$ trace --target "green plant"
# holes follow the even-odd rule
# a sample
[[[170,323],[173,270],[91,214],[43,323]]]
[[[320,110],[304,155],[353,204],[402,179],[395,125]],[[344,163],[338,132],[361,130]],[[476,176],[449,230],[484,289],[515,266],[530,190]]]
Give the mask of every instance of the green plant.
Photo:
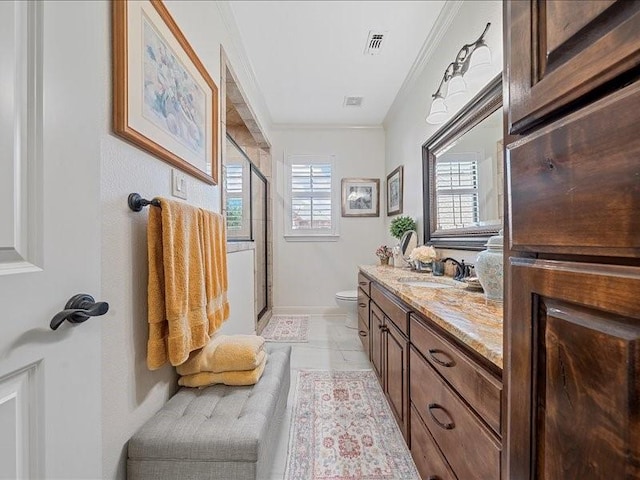
[[[407,216],[400,216],[393,219],[390,224],[390,231],[391,235],[395,238],[400,239],[405,232],[417,229],[416,228],[416,223],[411,217]]]

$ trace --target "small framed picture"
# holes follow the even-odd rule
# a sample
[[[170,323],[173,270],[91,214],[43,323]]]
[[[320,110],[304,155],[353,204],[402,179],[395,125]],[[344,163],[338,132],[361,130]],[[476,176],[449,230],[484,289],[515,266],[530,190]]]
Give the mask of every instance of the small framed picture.
[[[402,213],[403,209],[403,166],[399,166],[387,176],[387,216],[396,215]]]
[[[342,181],[342,217],[379,217],[379,191],[380,179],[375,179],[344,178]]]

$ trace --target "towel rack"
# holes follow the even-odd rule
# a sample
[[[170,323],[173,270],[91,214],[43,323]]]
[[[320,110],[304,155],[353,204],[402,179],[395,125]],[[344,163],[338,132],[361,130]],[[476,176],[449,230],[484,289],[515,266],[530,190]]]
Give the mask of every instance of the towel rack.
[[[137,193],[131,193],[128,197],[128,205],[131,210],[135,212],[140,212],[145,206],[151,205],[156,207],[161,208],[160,200],[156,199],[148,200],[141,197],[141,195]]]

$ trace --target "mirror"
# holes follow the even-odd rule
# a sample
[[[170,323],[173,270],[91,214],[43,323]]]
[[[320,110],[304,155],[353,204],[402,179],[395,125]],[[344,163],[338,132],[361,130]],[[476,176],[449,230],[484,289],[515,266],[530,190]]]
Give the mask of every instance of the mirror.
[[[425,244],[431,244],[437,247],[476,250],[482,250],[489,237],[496,234],[503,226],[503,134],[502,83],[500,74],[480,92],[454,117],[440,128],[423,146],[423,192],[424,232]]]
[[[409,262],[410,260],[409,256],[413,249],[417,247],[418,243],[418,235],[416,231],[411,230],[404,233],[399,242],[400,248],[400,252],[402,257],[405,261]]]

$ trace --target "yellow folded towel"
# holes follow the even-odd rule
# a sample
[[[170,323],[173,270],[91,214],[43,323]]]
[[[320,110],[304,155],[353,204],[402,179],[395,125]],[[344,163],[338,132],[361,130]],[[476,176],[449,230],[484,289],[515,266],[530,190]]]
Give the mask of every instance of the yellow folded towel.
[[[152,370],[159,368],[168,361],[173,365],[179,365],[187,360],[191,352],[205,346],[211,335],[228,316],[228,304],[226,300],[227,279],[226,254],[226,241],[223,221],[221,216],[186,204],[161,198],[161,209],[150,207],[147,233],[149,270],[148,293],[148,309],[149,335],[147,353],[147,366]]]
[[[264,348],[265,341],[263,337],[252,335],[217,335],[209,341],[207,345],[199,351],[192,353],[189,359],[183,364],[176,367],[179,375],[191,375],[202,372],[210,372],[219,373],[224,372],[253,370],[261,363],[265,355]]]
[[[258,382],[264,370],[268,355],[265,355],[264,359],[255,369],[247,371],[235,371],[218,373],[208,372],[203,372],[180,377],[178,382],[180,386],[193,387],[203,387],[221,383],[226,385],[241,386],[253,385]]]

